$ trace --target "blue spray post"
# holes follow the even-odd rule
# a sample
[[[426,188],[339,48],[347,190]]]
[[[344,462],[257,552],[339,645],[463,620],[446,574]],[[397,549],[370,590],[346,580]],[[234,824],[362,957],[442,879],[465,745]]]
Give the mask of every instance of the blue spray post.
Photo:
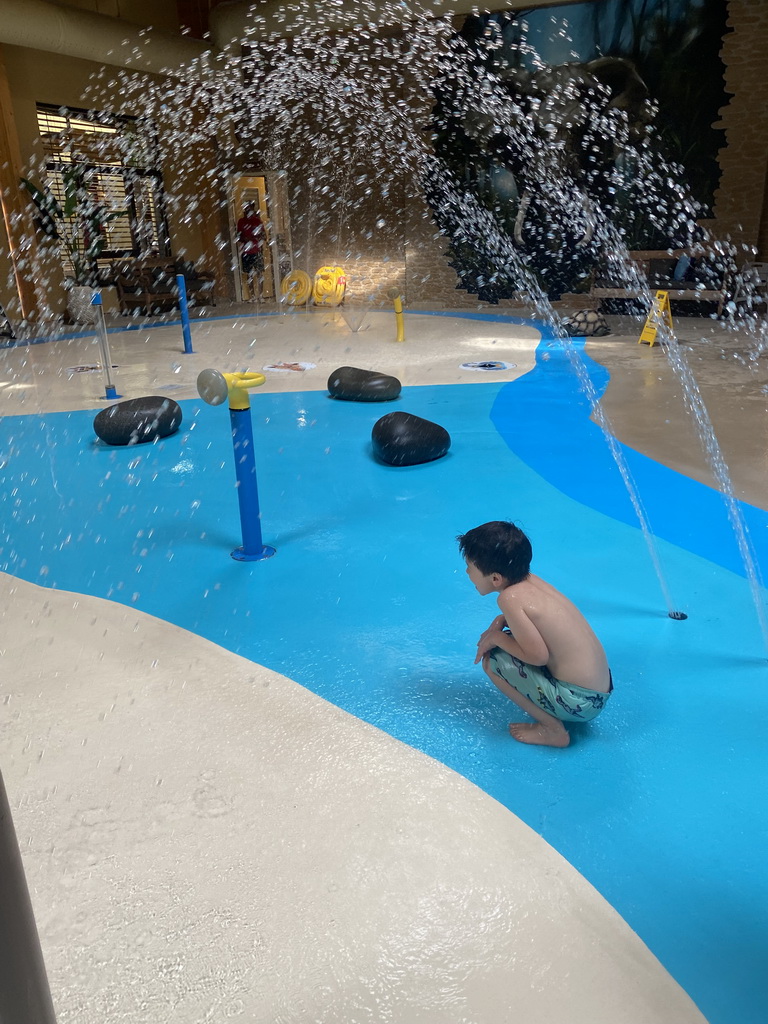
[[[179,305],[181,318],[184,347],[184,354],[193,354],[187,297],[186,288],[186,283],[183,273],[176,276],[179,299]]]
[[[263,560],[275,554],[275,548],[264,545],[262,540],[249,394],[247,389],[265,384],[266,377],[256,372],[222,373],[214,369],[205,369],[197,377],[198,392],[203,400],[212,405],[221,405],[228,399],[232,432],[243,545],[230,553],[234,559],[244,561]]]
[[[92,294],[91,306],[95,308],[97,326],[102,362],[105,378],[105,399],[112,400],[123,397],[117,394],[115,385],[112,379],[111,370],[111,359],[108,342],[108,337],[102,302],[101,293],[97,291]]]

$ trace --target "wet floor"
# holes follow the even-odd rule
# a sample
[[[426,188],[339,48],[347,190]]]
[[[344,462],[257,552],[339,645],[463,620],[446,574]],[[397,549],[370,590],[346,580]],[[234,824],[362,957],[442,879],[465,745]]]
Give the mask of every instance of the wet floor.
[[[762,508],[768,508],[768,356],[753,358],[761,342],[752,335],[707,318],[678,318],[674,324],[680,347],[691,368],[708,411],[732,479],[736,497]],[[613,336],[588,342],[589,354],[609,369],[611,378],[603,404],[621,440],[666,465],[708,485],[715,486],[715,479],[705,456],[692,416],[686,407],[683,389],[659,345],[637,344],[638,324],[630,317],[612,317]]]

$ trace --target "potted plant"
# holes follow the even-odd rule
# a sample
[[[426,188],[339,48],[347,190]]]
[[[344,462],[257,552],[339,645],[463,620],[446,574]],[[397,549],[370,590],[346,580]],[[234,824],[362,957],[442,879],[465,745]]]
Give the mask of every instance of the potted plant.
[[[36,226],[47,239],[57,242],[73,271],[65,282],[68,289],[68,310],[75,321],[93,321],[94,317],[91,305],[92,291],[99,285],[98,260],[106,245],[107,237],[104,229],[110,221],[126,215],[127,211],[109,211],[104,204],[93,198],[87,186],[85,169],[77,164],[70,164],[62,170],[63,200],[61,204],[50,188],[40,188],[25,178],[21,178],[22,185],[29,193],[37,208]]]

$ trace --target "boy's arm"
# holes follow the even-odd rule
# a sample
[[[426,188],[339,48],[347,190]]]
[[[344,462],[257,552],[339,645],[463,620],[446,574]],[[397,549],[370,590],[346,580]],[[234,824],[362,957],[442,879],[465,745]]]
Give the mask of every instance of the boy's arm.
[[[545,665],[549,659],[549,650],[541,634],[514,595],[504,592],[499,597],[498,602],[503,615],[494,620],[490,628],[483,633],[479,641],[475,665],[492,648],[499,647],[511,655],[531,665]],[[511,632],[506,632],[496,625],[502,616]]]
[[[497,615],[494,619],[485,632],[486,633],[490,632],[494,630],[502,630],[506,628],[507,624],[504,615]]]
[[[477,664],[486,648],[484,646],[482,653],[480,649],[483,644],[485,639],[492,636],[496,637],[499,633],[507,628],[506,618],[502,615],[498,615],[494,619],[484,632],[482,633],[478,642],[478,652],[474,663]],[[495,641],[491,646],[499,646]],[[509,637],[509,633],[503,634]]]

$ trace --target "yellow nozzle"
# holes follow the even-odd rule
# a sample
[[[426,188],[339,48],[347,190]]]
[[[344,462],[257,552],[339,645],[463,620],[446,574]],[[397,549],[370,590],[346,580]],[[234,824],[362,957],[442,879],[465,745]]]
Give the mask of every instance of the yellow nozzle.
[[[223,375],[227,383],[229,408],[236,410],[244,410],[250,408],[250,397],[247,389],[263,385],[267,379],[263,374],[250,371],[245,371],[234,373],[224,373]]]

